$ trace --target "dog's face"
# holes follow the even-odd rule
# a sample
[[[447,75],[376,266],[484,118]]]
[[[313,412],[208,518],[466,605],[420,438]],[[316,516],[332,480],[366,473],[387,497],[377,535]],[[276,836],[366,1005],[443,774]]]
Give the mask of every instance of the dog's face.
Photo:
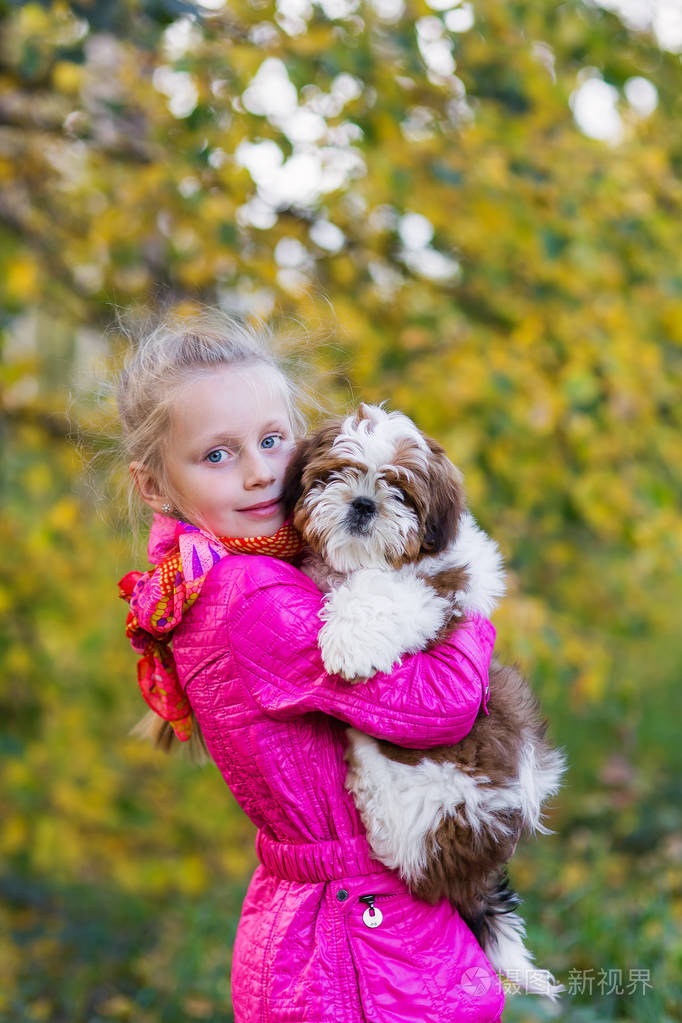
[[[459,518],[465,506],[461,476],[440,445],[424,436],[409,418],[400,413],[362,404],[354,415],[325,425],[315,436],[300,443],[292,458],[284,480],[284,505],[307,544],[320,554],[331,568],[343,573],[367,567],[395,567],[443,550],[456,536]]]

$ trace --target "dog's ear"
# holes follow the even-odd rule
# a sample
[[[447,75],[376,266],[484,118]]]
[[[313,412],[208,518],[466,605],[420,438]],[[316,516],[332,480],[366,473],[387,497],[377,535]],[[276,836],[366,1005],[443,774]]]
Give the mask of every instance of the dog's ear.
[[[431,468],[429,481],[430,493],[430,503],[425,525],[425,532],[421,549],[424,553],[435,554],[445,549],[457,536],[460,518],[466,507],[466,502],[462,475],[450,460],[442,446],[432,439],[424,437],[431,451]]]
[[[316,437],[299,440],[288,463],[283,482],[282,500],[285,517],[288,518],[293,512],[296,504],[303,491],[302,478],[311,450],[316,445]]]
[[[311,482],[310,475],[319,472],[319,460],[325,457],[329,451],[341,427],[342,420],[333,419],[326,422],[312,437],[301,440],[295,448],[287,467],[283,481],[283,507],[286,518],[292,514],[298,501],[304,490]],[[310,471],[309,476],[304,485],[304,476],[308,468]]]
[[[376,417],[376,407],[364,402],[361,402],[358,406],[354,417],[356,422],[367,420],[373,421]]]

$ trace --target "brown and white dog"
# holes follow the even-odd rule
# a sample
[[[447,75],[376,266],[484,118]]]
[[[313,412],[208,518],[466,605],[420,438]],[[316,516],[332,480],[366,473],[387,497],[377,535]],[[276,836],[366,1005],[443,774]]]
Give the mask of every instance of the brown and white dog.
[[[309,548],[302,567],[325,593],[319,642],[326,670],[357,684],[378,671],[389,672],[404,654],[426,649],[456,628],[467,612],[491,613],[505,588],[501,557],[496,544],[477,526],[466,507],[461,476],[440,445],[423,435],[406,415],[362,404],[356,414],[324,425],[315,436],[302,442],[293,455],[284,483],[284,503]],[[527,682],[516,670],[492,661],[488,715],[482,708],[471,731],[459,744],[422,750],[402,748],[348,728],[347,785],[357,805],[374,855],[390,868],[397,869],[413,893],[433,904],[445,894],[472,929],[495,968],[529,991],[555,998],[562,989],[547,970],[536,969],[524,944],[525,926],[516,909],[519,899],[508,887],[504,868],[522,831],[547,832],[541,821],[543,800],[558,790],[564,766],[563,755],[545,742],[545,727]]]

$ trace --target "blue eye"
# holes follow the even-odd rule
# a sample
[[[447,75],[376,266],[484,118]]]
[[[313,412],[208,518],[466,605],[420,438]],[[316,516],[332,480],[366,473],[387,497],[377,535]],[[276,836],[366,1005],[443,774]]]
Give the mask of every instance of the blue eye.
[[[262,446],[268,450],[275,448],[281,442],[282,438],[279,434],[272,434],[264,438],[262,442]]]
[[[223,460],[223,456],[227,457],[227,452],[223,449],[215,449],[207,454],[206,459],[209,463],[214,464],[220,464]]]

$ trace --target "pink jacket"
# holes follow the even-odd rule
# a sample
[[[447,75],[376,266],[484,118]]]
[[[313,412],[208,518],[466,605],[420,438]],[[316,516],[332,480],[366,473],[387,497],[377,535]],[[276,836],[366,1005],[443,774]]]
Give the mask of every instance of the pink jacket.
[[[313,583],[292,565],[266,557],[232,555],[211,569],[199,598],[175,631],[174,650],[178,671],[215,762],[241,806],[258,828],[257,849],[260,860],[246,897],[234,948],[232,987],[235,1023],[434,1023],[499,1021],[504,1001],[502,986],[473,936],[447,901],[431,906],[412,897],[398,876],[372,858],[353,801],[344,788],[345,724],[405,746],[430,746],[460,740],[472,726],[486,685],[495,632],[491,623],[478,617],[432,651],[406,657],[391,675],[379,674],[365,684],[354,685],[324,672],[317,644],[321,595]],[[371,928],[362,921],[368,906],[361,898],[372,895],[383,920]]]

